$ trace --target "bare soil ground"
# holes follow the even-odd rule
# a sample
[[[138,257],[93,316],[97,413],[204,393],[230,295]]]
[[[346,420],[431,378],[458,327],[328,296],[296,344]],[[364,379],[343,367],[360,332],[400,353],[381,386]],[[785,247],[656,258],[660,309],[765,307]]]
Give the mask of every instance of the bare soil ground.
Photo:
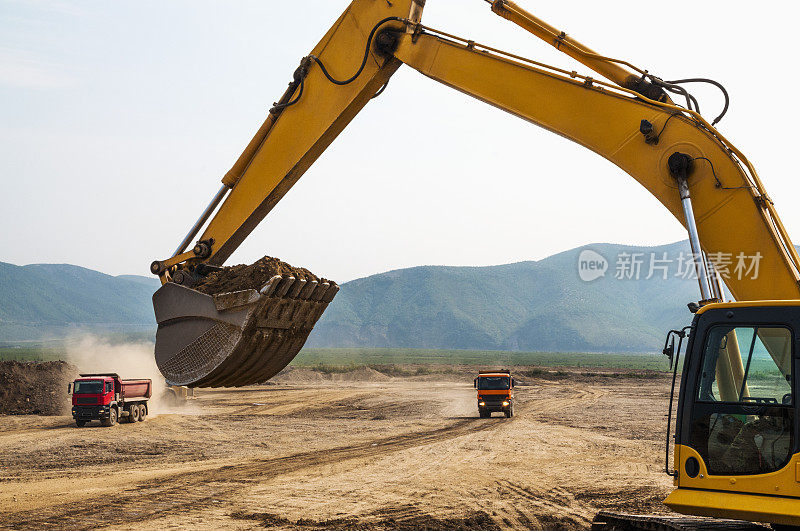
[[[0,416],[0,526],[24,529],[50,527],[85,529],[103,526],[125,529],[161,528],[390,529],[586,529],[599,508],[642,513],[667,511],[660,503],[670,489],[670,479],[662,472],[665,421],[669,384],[668,379],[561,374],[561,379],[527,377],[516,391],[517,406],[514,418],[478,419],[470,369],[456,368],[446,373],[394,377],[369,369],[356,374],[324,374],[309,370],[288,371],[269,385],[241,389],[199,390],[196,398],[172,413],[159,413],[142,423],[76,428],[69,416]]]

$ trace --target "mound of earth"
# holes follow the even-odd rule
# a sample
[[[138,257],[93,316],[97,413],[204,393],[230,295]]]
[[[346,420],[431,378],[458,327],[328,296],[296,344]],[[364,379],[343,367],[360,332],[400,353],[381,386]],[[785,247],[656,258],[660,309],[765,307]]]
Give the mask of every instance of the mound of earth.
[[[69,414],[71,409],[67,386],[78,374],[77,368],[63,361],[37,362],[2,361],[0,365],[0,414],[25,415],[62,415]]]
[[[360,367],[350,371],[339,373],[334,373],[331,379],[335,381],[356,382],[381,382],[391,380],[392,378],[376,370],[369,367]]]
[[[275,383],[290,384],[316,382],[327,380],[324,374],[318,371],[310,369],[289,367],[281,372],[270,380],[270,382]]]
[[[266,256],[250,265],[243,264],[226,267],[209,274],[201,281],[192,288],[198,291],[208,294],[224,293],[249,289],[261,289],[275,275],[291,276],[308,281],[329,282],[328,280],[318,277],[305,268],[295,267],[274,257]]]
[[[349,382],[382,382],[392,380],[392,377],[389,376],[369,367],[361,367],[346,370],[336,369],[335,371],[323,370],[313,368],[289,367],[270,380],[270,382],[284,384],[300,384],[304,383],[328,381]]]

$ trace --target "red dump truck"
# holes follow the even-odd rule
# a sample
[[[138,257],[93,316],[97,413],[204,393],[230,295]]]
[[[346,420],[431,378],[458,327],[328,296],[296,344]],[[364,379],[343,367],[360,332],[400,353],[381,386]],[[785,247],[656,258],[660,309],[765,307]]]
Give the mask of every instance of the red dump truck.
[[[152,393],[152,381],[148,379],[121,379],[117,373],[103,373],[99,374],[82,374],[68,386],[68,390],[72,395],[72,414],[77,426],[81,427],[93,420],[99,420],[103,426],[114,426],[118,420],[124,419],[131,423],[144,420],[148,412],[148,401]]]

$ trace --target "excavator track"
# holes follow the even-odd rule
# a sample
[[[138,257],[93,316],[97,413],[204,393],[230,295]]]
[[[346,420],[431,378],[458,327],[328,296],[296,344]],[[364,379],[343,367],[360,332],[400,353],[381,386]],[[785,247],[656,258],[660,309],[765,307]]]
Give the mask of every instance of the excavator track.
[[[275,275],[259,290],[251,289],[210,295],[173,283],[164,284],[152,297],[158,325],[155,354],[157,366],[170,385],[194,387],[236,387],[264,382],[285,368],[301,349],[315,324],[339,290],[339,286],[332,282],[307,281],[290,276]]]
[[[596,531],[705,531],[718,530],[741,531],[764,531],[770,528],[758,524],[734,520],[693,517],[678,517],[655,515],[634,515],[602,511],[593,520],[591,530]]]

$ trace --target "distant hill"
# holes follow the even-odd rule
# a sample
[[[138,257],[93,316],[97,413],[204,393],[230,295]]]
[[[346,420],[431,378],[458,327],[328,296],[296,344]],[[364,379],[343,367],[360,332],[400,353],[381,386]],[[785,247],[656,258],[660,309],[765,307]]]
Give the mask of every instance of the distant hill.
[[[386,272],[346,283],[312,333],[307,344],[311,347],[388,347],[546,351],[621,352],[658,351],[668,329],[688,324],[691,317],[685,303],[699,299],[697,280],[676,277],[679,254],[690,252],[686,241],[658,247],[639,247],[605,244],[588,245],[536,261],[485,267],[424,266]],[[160,283],[154,278],[125,275],[115,277],[72,265],[38,265],[18,266],[0,262],[0,341],[20,341],[62,337],[78,330],[129,333],[136,330],[149,335],[156,329],[150,298]],[[577,258],[589,249],[607,262],[606,275],[588,282],[580,279]],[[627,254],[638,256],[640,280],[615,278]],[[665,255],[669,261],[666,281],[658,267],[648,281],[652,257],[662,259]]]
[[[487,267],[452,267],[426,266],[387,272],[346,283],[312,333],[307,346],[320,347],[399,347],[557,351],[651,351],[659,349],[667,330],[690,323],[691,316],[685,305],[699,298],[697,281],[676,277],[680,253],[689,253],[687,241],[658,247],[639,247],[605,244],[590,245],[564,252],[539,261]],[[589,282],[582,281],[578,273],[578,256],[588,248],[607,259],[608,267],[605,276]],[[620,253],[640,254],[640,280],[615,278],[620,261],[628,260]],[[666,281],[662,278],[664,252],[669,260]],[[650,274],[651,257],[656,257],[654,278],[644,279]],[[633,268],[626,268],[623,273],[633,272]]]
[[[0,262],[0,341],[17,341],[58,337],[77,329],[121,331],[154,328],[155,324],[150,297],[160,284],[157,279],[130,275],[115,277],[77,266],[60,264],[41,264],[21,266]]]

